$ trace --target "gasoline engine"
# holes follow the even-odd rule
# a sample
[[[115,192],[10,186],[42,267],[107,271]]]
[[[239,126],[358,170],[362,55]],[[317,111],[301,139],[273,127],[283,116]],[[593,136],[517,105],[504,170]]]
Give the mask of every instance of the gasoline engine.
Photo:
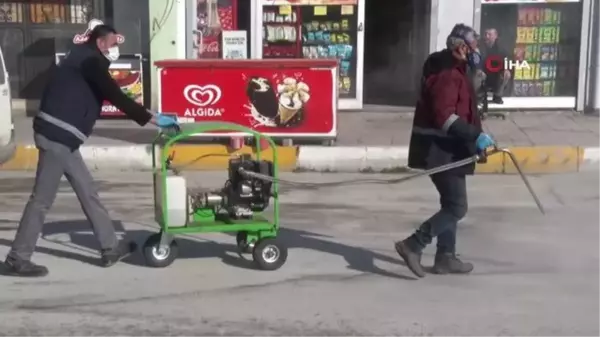
[[[254,160],[249,154],[245,154],[239,157],[230,159],[228,167],[228,179],[222,189],[206,193],[201,193],[190,196],[190,202],[193,209],[208,209],[212,208],[216,214],[226,212],[231,219],[250,219],[254,213],[263,211],[269,206],[269,202],[272,195],[272,182],[266,181],[250,176],[245,172],[255,173],[268,176],[273,178],[274,172],[273,163],[265,160]]]

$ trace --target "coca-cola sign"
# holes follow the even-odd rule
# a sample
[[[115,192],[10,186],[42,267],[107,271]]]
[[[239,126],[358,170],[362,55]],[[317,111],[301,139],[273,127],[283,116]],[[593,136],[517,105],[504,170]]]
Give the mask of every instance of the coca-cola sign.
[[[76,34],[73,39],[73,43],[76,44],[80,44],[85,43],[88,39],[91,32],[96,26],[105,24],[104,23],[104,22],[98,19],[93,19],[88,22],[88,26],[86,30],[86,31],[81,34]],[[121,44],[125,42],[125,38],[122,34],[117,34],[117,44]]]
[[[219,53],[220,49],[219,41],[218,40],[214,40],[212,41],[202,41],[205,42],[209,42],[207,43],[202,43],[201,47],[200,54],[213,53]]]
[[[222,32],[236,29],[235,5],[235,1],[229,0],[196,0],[196,24],[195,31],[198,33],[193,35],[194,43],[197,47],[197,58],[220,58],[221,44],[220,39]]]

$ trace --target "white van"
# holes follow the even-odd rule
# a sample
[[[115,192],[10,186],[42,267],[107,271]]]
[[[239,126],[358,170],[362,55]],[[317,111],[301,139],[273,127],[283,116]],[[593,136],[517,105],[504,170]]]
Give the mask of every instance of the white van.
[[[12,109],[11,90],[10,86],[9,75],[7,71],[3,54],[1,47],[0,48],[0,166],[11,159],[14,154],[16,147],[14,140],[14,126],[12,118]]]

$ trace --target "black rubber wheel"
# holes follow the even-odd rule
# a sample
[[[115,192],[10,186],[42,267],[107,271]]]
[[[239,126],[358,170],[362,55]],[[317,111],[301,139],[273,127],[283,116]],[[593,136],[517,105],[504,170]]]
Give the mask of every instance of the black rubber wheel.
[[[251,253],[251,250],[247,241],[247,232],[245,231],[239,231],[236,236],[236,240],[237,246],[240,252],[245,253]]]
[[[176,241],[172,240],[168,248],[161,250],[159,247],[161,236],[160,232],[152,235],[148,238],[144,244],[143,249],[143,254],[147,265],[153,267],[159,268],[163,268],[168,266],[172,264],[178,255],[178,246]]]
[[[280,268],[286,262],[288,254],[287,247],[283,246],[282,244],[271,238],[267,238],[259,241],[255,245],[252,253],[254,262],[259,269],[272,271]]]

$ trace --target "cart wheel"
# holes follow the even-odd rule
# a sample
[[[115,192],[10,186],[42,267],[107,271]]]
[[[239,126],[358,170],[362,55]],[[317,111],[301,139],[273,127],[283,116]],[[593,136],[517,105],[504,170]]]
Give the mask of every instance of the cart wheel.
[[[247,241],[247,232],[245,231],[241,231],[237,233],[236,238],[237,247],[241,253],[251,253],[252,251],[250,246]]]
[[[163,268],[168,266],[172,264],[178,255],[178,246],[175,240],[172,240],[168,248],[163,249],[159,248],[161,233],[151,235],[144,244],[143,249],[143,254],[145,258],[147,265],[153,267],[159,268]]]
[[[276,240],[271,238],[267,238],[257,242],[252,252],[254,261],[260,269],[265,270],[277,270],[286,262],[288,253],[287,248],[276,241]]]

